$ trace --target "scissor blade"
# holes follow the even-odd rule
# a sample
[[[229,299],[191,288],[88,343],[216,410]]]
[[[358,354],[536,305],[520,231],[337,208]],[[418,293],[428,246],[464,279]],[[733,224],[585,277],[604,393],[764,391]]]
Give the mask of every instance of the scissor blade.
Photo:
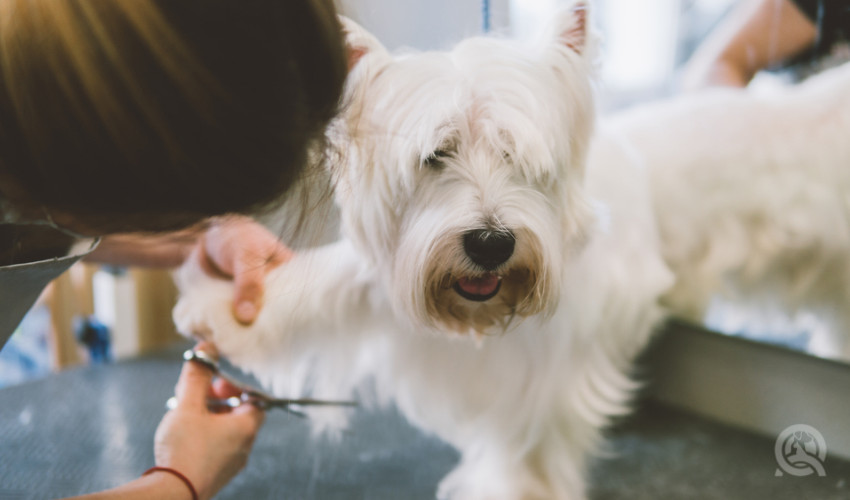
[[[354,407],[358,406],[358,403],[354,401],[344,401],[322,400],[306,398],[307,399],[289,399],[287,404],[298,406],[337,406]]]
[[[243,394],[238,398],[229,398],[225,400],[211,400],[210,407],[231,408],[244,404],[252,404],[263,410],[271,408],[281,408],[289,412],[301,416],[305,416],[299,411],[293,410],[291,406],[331,406],[354,407],[358,405],[356,401],[340,401],[322,400],[310,398],[293,399],[289,398],[275,398],[260,390],[240,382],[226,373],[221,369],[217,360],[203,351],[190,349],[185,352],[183,357],[187,361],[199,363],[211,370],[215,375],[241,390]]]
[[[281,408],[292,411],[291,406],[331,406],[354,407],[359,405],[353,401],[336,401],[312,399],[308,398],[304,399],[276,398],[265,398],[257,401],[257,403],[264,408]]]

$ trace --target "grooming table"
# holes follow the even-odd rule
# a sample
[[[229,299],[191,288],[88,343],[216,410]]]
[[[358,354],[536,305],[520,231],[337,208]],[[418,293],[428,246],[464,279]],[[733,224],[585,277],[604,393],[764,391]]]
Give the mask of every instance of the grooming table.
[[[153,464],[152,438],[179,373],[182,351],[189,345],[180,345],[159,353],[119,363],[74,369],[37,381],[0,390],[0,500],[41,499],[73,495],[105,489],[133,479]],[[591,499],[782,499],[815,498],[822,500],[850,498],[850,464],[829,457],[826,462],[827,477],[775,477],[774,440],[733,429],[653,403],[645,403],[637,413],[611,431],[609,457],[594,461],[591,472]],[[459,456],[451,447],[410,427],[397,413],[355,410],[351,425],[338,442],[311,438],[306,421],[280,411],[270,412],[245,470],[219,494],[218,499],[422,500],[433,499],[439,480],[455,466]]]

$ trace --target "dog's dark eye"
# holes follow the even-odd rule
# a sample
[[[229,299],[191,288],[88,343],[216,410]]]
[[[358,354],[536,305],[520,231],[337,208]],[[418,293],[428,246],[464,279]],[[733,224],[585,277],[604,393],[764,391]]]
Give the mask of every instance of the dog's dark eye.
[[[451,156],[451,152],[446,150],[440,149],[436,150],[427,156],[423,161],[424,165],[430,168],[439,169],[443,167],[445,160]]]

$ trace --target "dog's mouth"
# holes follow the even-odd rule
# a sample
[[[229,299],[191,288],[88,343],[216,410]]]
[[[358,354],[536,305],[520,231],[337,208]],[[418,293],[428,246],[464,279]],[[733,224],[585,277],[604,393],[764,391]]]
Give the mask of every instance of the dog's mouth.
[[[479,277],[463,277],[454,283],[453,288],[460,296],[470,301],[481,302],[487,301],[497,295],[500,289],[502,280],[500,276],[493,274],[489,274]]]

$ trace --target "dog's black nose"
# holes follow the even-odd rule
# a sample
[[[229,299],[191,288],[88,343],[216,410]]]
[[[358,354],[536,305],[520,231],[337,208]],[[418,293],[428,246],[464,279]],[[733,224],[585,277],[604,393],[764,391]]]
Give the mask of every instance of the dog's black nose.
[[[508,260],[514,252],[515,244],[515,237],[510,231],[472,230],[465,233],[463,238],[464,248],[465,252],[472,262],[487,270],[493,270]]]

